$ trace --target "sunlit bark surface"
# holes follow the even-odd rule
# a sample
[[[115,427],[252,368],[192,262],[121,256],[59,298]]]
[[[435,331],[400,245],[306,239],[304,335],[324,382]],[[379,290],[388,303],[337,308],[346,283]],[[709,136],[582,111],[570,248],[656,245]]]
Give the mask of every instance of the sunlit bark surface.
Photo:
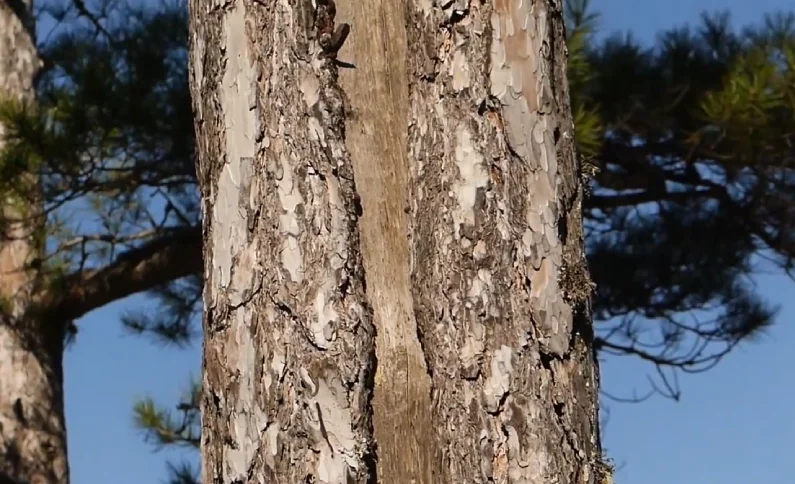
[[[574,156],[561,5],[554,1],[453,1],[441,6],[429,0],[340,0],[336,6],[336,24],[351,23],[351,34],[337,54],[328,2],[287,0],[277,2],[192,0],[190,69],[204,212],[205,274],[203,441],[203,482],[448,483],[593,483],[600,453],[596,427],[598,378],[591,346],[590,282],[583,254],[580,178]]]

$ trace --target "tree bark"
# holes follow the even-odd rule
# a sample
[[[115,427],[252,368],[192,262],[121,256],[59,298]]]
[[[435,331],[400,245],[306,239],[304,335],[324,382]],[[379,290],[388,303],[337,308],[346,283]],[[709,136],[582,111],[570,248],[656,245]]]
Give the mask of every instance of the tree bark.
[[[584,258],[580,178],[574,154],[561,6],[557,0],[433,2],[429,0],[339,0],[335,23],[350,22],[351,34],[340,51],[330,0],[264,2],[241,0],[214,2],[190,0],[190,78],[198,146],[197,170],[203,199],[205,260],[202,453],[204,482],[447,483],[602,483],[597,421],[598,374],[592,346],[591,284]],[[340,62],[355,66],[340,72]]]
[[[12,195],[4,194],[2,205],[2,230],[0,234],[0,297],[2,301],[2,316],[0,320],[0,482],[35,484],[67,484],[69,479],[64,417],[62,361],[63,349],[63,326],[44,319],[32,309],[37,274],[27,267],[32,259],[39,256],[40,244],[36,243],[35,206],[24,205]],[[34,100],[34,78],[40,66],[35,44],[30,0],[11,0],[0,3],[0,95],[25,102]],[[31,178],[20,181],[36,185],[37,179]],[[4,128],[0,125],[0,144]]]

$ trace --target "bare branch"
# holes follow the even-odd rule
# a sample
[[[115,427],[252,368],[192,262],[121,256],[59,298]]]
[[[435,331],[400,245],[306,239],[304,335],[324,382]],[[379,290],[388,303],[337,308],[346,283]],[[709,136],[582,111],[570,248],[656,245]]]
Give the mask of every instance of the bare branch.
[[[125,297],[198,272],[202,270],[201,227],[189,227],[174,231],[134,249],[129,250],[117,256],[113,262],[100,269],[79,271],[64,277],[57,286],[45,291],[37,306],[44,312],[53,314],[63,321],[73,320],[96,308]]]
[[[127,236],[115,235],[111,233],[93,234],[80,236],[66,241],[57,248],[56,252],[61,252],[75,247],[79,245],[84,245],[90,242],[102,242],[116,245],[146,239],[156,235],[159,229],[150,229]]]

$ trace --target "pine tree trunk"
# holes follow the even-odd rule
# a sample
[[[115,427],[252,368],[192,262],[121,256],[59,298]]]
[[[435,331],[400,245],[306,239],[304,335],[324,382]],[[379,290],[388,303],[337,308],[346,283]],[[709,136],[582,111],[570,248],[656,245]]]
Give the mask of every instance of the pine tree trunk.
[[[64,414],[62,361],[63,351],[63,326],[33,315],[31,300],[35,286],[35,273],[27,268],[32,258],[38,255],[33,229],[34,225],[29,200],[23,202],[3,193],[0,239],[0,297],[2,301],[0,323],[0,483],[65,484],[69,482]],[[29,0],[19,0],[10,2],[0,2],[0,95],[27,102],[34,99],[34,77],[40,65],[33,36],[33,23]],[[4,127],[0,125],[0,144]],[[26,212],[20,211],[19,206],[25,207]]]
[[[574,157],[561,6],[558,0],[521,1],[339,0],[335,23],[350,22],[352,32],[339,53],[329,0],[191,2],[191,82],[198,142],[198,172],[204,208],[205,267],[202,454],[204,483],[269,482],[386,483],[596,483],[600,459],[597,425],[597,370],[591,346],[590,281],[584,261],[580,179]],[[356,67],[340,69],[335,57]]]

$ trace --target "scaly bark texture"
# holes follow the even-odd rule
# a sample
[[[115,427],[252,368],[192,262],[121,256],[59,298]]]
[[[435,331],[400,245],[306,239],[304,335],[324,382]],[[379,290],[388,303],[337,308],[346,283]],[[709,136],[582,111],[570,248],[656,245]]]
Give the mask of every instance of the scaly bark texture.
[[[338,72],[327,43],[329,2],[320,1],[191,1],[191,80],[199,148],[198,172],[203,191],[206,286],[203,425],[203,482],[571,483],[596,483],[600,459],[597,425],[598,374],[591,344],[590,281],[584,259],[580,180],[573,147],[561,3],[556,0],[455,0],[450,2],[369,0],[337,2],[336,21],[352,23],[352,34],[337,56],[356,67]]]
[[[36,275],[26,267],[39,251],[33,240],[30,206],[4,194],[2,232],[0,236],[0,297],[3,301],[0,319],[0,481],[31,484],[68,484],[68,467],[63,405],[62,369],[63,325],[54,324],[33,311],[31,303],[35,291]],[[0,1],[0,95],[27,102],[34,98],[34,77],[40,65],[33,37],[33,24],[29,0]],[[18,209],[25,204],[25,213]],[[0,144],[3,129],[0,125]]]
[[[373,471],[370,405],[374,364],[373,327],[364,294],[364,279],[356,226],[358,208],[351,164],[344,143],[343,101],[332,59],[319,55],[317,42],[309,40],[311,16],[298,2],[217,2],[191,0],[191,83],[198,140],[198,172],[203,196],[205,255],[205,291],[202,424],[203,482],[327,482],[332,483],[367,482]]]

